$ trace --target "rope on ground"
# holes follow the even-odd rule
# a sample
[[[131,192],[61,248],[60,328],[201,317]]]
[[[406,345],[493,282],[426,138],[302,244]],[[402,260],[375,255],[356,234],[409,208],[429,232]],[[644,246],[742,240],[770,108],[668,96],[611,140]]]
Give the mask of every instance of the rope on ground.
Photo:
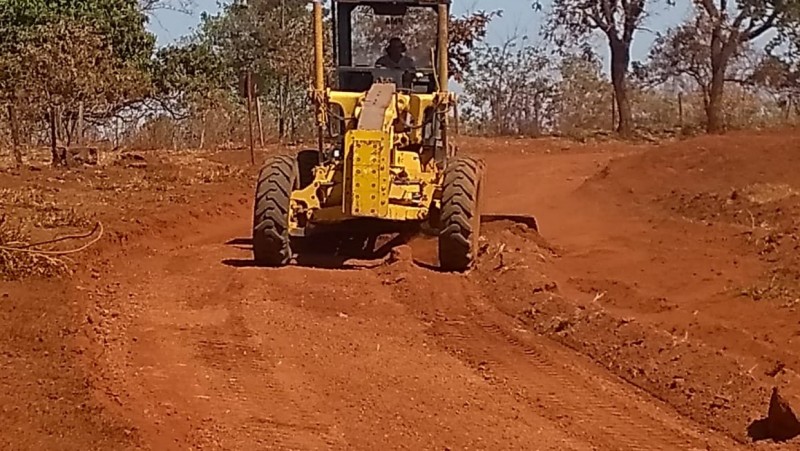
[[[70,235],[54,239],[26,245],[19,247],[6,246],[0,245],[0,250],[12,252],[17,252],[53,256],[62,256],[77,253],[85,250],[98,242],[102,238],[104,231],[102,223],[98,221],[93,229],[89,233],[78,235]],[[95,234],[96,232],[97,236],[85,244],[77,248],[68,250],[58,251],[51,251],[32,249],[34,247],[70,240],[87,238]]]

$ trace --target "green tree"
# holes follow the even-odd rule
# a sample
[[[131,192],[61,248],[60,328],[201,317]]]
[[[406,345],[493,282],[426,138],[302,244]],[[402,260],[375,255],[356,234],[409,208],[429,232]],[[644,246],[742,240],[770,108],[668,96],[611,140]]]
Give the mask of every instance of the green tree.
[[[307,117],[303,107],[313,62],[313,43],[310,16],[304,0],[259,0],[246,2],[237,0],[222,9],[217,15],[205,15],[202,20],[201,33],[222,56],[233,74],[240,77],[248,70],[255,74],[261,88],[259,93],[266,101],[267,110],[276,118],[280,136],[284,136],[290,124],[295,124],[303,116]]]
[[[137,0],[19,0],[0,3],[0,49],[12,48],[16,42],[28,35],[32,27],[69,19],[91,24],[96,33],[102,36],[103,41],[112,47],[116,56],[122,60],[134,62],[143,68],[147,66],[155,44],[155,37],[145,29],[147,18]]]
[[[635,33],[640,27],[647,16],[646,10],[649,6],[647,0],[553,0],[544,31],[545,36],[561,48],[570,47],[585,42],[586,38],[597,32],[602,33],[607,40],[610,52],[610,72],[617,105],[617,131],[623,135],[629,135],[632,131],[632,112],[629,96],[628,79],[631,57],[631,47]],[[541,4],[537,2],[534,6],[541,9]]]
[[[707,29],[705,42],[710,70],[710,79],[707,110],[707,132],[722,132],[725,126],[723,110],[725,85],[729,65],[743,46],[782,26],[790,28],[796,27],[800,3],[796,0],[695,0],[699,14],[699,18]]]
[[[753,76],[754,83],[767,89],[779,98],[779,102],[785,110],[787,119],[793,112],[800,117],[800,7],[787,11],[777,28],[777,34],[766,47],[766,54],[757,67]]]
[[[497,10],[489,12],[481,11],[465,14],[459,17],[454,16],[450,18],[449,30],[449,55],[450,74],[456,81],[460,81],[469,69],[472,59],[473,50],[478,44],[484,40],[489,25],[494,18],[502,16],[502,11]]]
[[[69,141],[74,132],[76,119],[68,120],[66,126],[62,121],[63,112],[78,111],[81,104],[89,111],[104,111],[115,108],[118,102],[144,92],[134,92],[146,84],[140,71],[116,58],[110,45],[104,42],[101,34],[95,31],[90,24],[72,19],[64,19],[34,26],[27,33],[23,34],[19,51],[19,64],[16,77],[18,99],[24,100],[27,106],[48,117],[51,129],[51,143],[54,153],[54,164],[59,161],[55,154],[56,138]]]
[[[205,143],[206,123],[209,112],[219,107],[231,96],[230,81],[234,76],[222,57],[212,47],[208,41],[194,39],[162,48],[157,52],[153,73],[155,98],[160,106],[168,111],[174,119],[199,118],[201,124],[199,148],[203,148]]]
[[[572,136],[579,135],[585,130],[599,130],[608,127],[608,121],[611,99],[608,81],[603,77],[601,64],[597,57],[587,49],[580,53],[567,55],[560,61],[558,70],[559,76],[557,107],[558,129],[561,133]]]
[[[149,93],[148,73],[155,41],[154,36],[145,29],[146,19],[137,0],[21,0],[0,3],[0,101],[10,106],[14,114],[40,120],[47,114],[51,122],[56,121],[55,128],[66,132],[61,135],[69,135],[79,121],[84,105],[88,116],[104,118],[117,112],[135,99],[140,100]],[[64,118],[68,123],[61,127],[60,118]],[[70,136],[60,136],[68,141]]]
[[[481,44],[474,49],[470,69],[464,73],[463,82],[466,105],[464,112],[464,119],[474,130],[483,134],[502,135],[527,135],[538,136],[547,130],[552,130],[555,113],[557,85],[554,80],[550,59],[542,49],[527,43],[527,39],[510,38],[501,45]]]
[[[777,98],[778,104],[784,110],[785,118],[789,119],[792,113],[800,117],[800,64],[795,58],[785,58],[768,54],[761,59],[755,69],[750,79],[754,85],[765,89]]]

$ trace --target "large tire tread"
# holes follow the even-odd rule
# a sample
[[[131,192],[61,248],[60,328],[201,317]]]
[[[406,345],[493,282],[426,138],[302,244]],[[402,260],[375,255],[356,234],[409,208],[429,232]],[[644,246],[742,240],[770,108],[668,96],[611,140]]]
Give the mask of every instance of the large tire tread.
[[[261,170],[258,179],[255,196],[253,224],[253,248],[254,260],[257,265],[276,267],[288,265],[292,257],[289,233],[289,211],[291,194],[298,177],[296,159],[291,156],[282,155],[273,157],[266,161]]]
[[[451,159],[446,166],[443,176],[443,183],[441,209],[441,224],[442,228],[439,237],[439,260],[441,269],[447,271],[466,271],[474,265],[478,250],[478,237],[480,233],[480,194],[484,169],[483,163],[472,158],[459,156]]]

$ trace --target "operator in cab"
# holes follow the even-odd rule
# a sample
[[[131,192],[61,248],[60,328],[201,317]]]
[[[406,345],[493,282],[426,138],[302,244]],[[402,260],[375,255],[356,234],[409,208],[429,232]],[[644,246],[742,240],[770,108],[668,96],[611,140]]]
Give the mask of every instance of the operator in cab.
[[[388,46],[385,49],[385,54],[376,61],[375,65],[381,67],[393,69],[410,70],[415,70],[415,63],[413,59],[405,55],[407,48],[403,41],[398,37],[394,37],[390,39]]]

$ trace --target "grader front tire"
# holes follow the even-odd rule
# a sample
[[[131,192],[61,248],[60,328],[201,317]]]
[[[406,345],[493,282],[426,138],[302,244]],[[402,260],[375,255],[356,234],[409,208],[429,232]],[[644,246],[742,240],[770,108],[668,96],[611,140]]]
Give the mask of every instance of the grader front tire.
[[[460,272],[468,270],[474,265],[478,251],[478,238],[480,234],[480,207],[484,168],[482,162],[469,157],[457,157],[450,159],[444,171],[443,178],[441,210],[441,230],[439,238],[439,261],[441,270]]]
[[[261,169],[258,179],[255,196],[253,230],[253,250],[255,263],[260,266],[281,267],[289,264],[292,257],[289,233],[289,219],[290,197],[293,189],[297,183],[298,175],[297,161],[294,157],[282,155],[270,158]]]

